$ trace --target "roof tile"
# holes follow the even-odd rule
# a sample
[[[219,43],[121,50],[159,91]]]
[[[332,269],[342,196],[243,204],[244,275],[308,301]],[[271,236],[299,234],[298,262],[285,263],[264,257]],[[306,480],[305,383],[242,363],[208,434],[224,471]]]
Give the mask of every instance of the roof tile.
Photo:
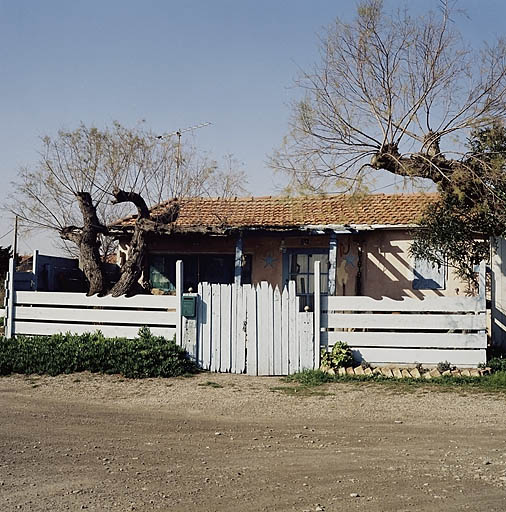
[[[225,199],[221,198],[189,198],[180,200],[180,210],[176,225],[181,228],[206,227],[259,228],[263,227],[286,228],[308,225],[407,225],[416,223],[427,205],[435,200],[436,194],[377,194],[358,197],[343,195],[302,196],[298,197],[258,197]],[[163,213],[169,202],[163,202],[151,209],[153,217]],[[123,226],[133,224],[135,217],[129,217],[120,222]]]

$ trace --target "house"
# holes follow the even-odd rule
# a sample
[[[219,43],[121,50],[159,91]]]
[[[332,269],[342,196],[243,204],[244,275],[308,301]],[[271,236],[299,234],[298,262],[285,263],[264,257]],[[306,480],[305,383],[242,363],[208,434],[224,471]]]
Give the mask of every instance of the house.
[[[393,298],[455,295],[464,294],[465,286],[446,268],[434,268],[425,261],[415,260],[409,253],[413,232],[424,208],[437,197],[433,194],[376,194],[359,197],[332,195],[293,197],[193,198],[181,200],[178,219],[163,235],[152,236],[149,240],[148,272],[151,285],[156,293],[170,293],[175,287],[175,261],[181,259],[184,263],[184,288],[196,290],[197,282],[254,284],[264,281],[281,287],[290,280],[294,280],[301,303],[311,305],[314,282],[314,260],[321,260],[321,291],[330,295],[363,295],[376,298],[387,297]],[[129,236],[136,218],[131,215],[120,222],[124,233],[120,238],[120,256],[124,261]],[[152,209],[152,218],[162,215],[170,202],[165,202]]]

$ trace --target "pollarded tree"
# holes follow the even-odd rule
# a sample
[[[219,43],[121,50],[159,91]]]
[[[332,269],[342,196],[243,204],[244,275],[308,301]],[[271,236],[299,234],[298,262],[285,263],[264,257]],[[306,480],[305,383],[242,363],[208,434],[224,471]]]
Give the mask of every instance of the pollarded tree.
[[[236,185],[245,182],[243,173],[230,169],[228,173],[222,173],[214,162],[191,147],[185,148],[183,159],[178,141],[167,137],[161,138],[139,126],[131,130],[115,122],[112,127],[101,130],[81,124],[75,131],[59,131],[57,136],[42,138],[43,147],[39,162],[34,168],[22,168],[11,199],[11,211],[19,216],[29,228],[56,230],[63,239],[77,246],[81,267],[89,283],[89,294],[106,292],[101,259],[107,252],[111,238],[110,223],[136,208],[137,217],[126,263],[122,266],[120,278],[111,291],[115,295],[134,292],[142,272],[145,253],[145,240],[148,232],[158,232],[161,222],[174,220],[177,216],[177,200],[167,219],[151,219],[149,207],[165,199],[201,195],[220,185],[220,180],[231,174]],[[101,255],[100,248],[107,248]],[[237,185],[233,192],[241,190]]]
[[[427,259],[439,266],[448,261],[462,278],[472,280],[474,276],[474,265],[490,256],[490,238],[496,238],[506,235],[506,211],[504,204],[506,197],[506,181],[504,172],[506,163],[506,129],[502,124],[496,123],[491,126],[474,132],[468,143],[469,153],[462,172],[455,171],[446,187],[440,187],[440,199],[428,207],[420,223],[421,229],[416,230],[416,237],[411,250],[415,256]]]
[[[315,190],[339,186],[344,191],[354,190],[372,173],[382,170],[407,178],[426,178],[444,187],[452,186],[452,176],[475,172],[468,162],[469,155],[465,143],[472,131],[487,127],[506,115],[506,44],[502,39],[477,50],[468,45],[456,27],[454,17],[458,14],[454,0],[442,0],[437,11],[414,17],[405,9],[390,13],[385,11],[381,0],[368,0],[359,5],[355,19],[349,22],[339,19],[329,26],[321,41],[321,62],[312,70],[303,74],[298,83],[304,94],[303,99],[294,104],[291,128],[281,147],[271,158],[271,166],[289,175],[294,186]],[[487,195],[491,188],[484,187]]]

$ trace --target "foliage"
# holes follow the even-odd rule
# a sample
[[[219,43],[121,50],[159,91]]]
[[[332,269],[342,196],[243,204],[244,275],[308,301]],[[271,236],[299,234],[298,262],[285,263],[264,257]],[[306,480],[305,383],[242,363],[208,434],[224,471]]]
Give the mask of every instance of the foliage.
[[[489,360],[486,364],[486,366],[490,368],[493,372],[506,372],[506,358],[500,357],[494,357]]]
[[[502,124],[496,123],[488,127],[473,132],[468,144],[470,151],[467,157],[465,170],[453,173],[445,183],[439,186],[439,200],[430,205],[424,213],[420,223],[421,228],[414,233],[415,239],[411,249],[412,255],[432,261],[436,265],[447,263],[454,267],[458,275],[470,281],[474,278],[473,266],[489,258],[489,239],[506,235],[506,181],[504,171],[506,160],[506,129]]]
[[[174,341],[152,335],[148,328],[141,328],[136,339],[116,338],[105,338],[100,332],[75,335],[69,333],[50,336],[37,336],[31,337],[21,336],[10,339],[3,339],[0,348],[0,375],[15,373],[31,374],[33,373],[54,375],[84,371],[113,374],[118,373],[130,378],[163,377],[173,377],[196,371],[196,367],[189,359],[185,351],[176,345]]]
[[[439,362],[436,367],[439,372],[442,373],[446,371],[450,371],[452,368],[452,364],[447,361],[443,361],[445,362]]]
[[[339,341],[335,343],[330,352],[328,352],[324,349],[322,350],[321,357],[321,366],[325,366],[336,369],[335,368],[351,366],[353,363],[353,357],[352,352],[347,343]]]
[[[506,370],[501,369],[492,374],[479,377],[454,376],[450,375],[429,380],[411,378],[395,379],[386,377],[382,375],[333,375],[317,370],[310,370],[294,374],[286,378],[286,381],[300,383],[299,394],[307,395],[308,388],[314,387],[333,382],[371,384],[390,386],[395,390],[402,392],[412,391],[421,388],[435,388],[442,391],[450,391],[454,390],[465,391],[506,392]],[[288,390],[290,394],[296,394],[296,388]],[[284,388],[273,388],[282,392]]]

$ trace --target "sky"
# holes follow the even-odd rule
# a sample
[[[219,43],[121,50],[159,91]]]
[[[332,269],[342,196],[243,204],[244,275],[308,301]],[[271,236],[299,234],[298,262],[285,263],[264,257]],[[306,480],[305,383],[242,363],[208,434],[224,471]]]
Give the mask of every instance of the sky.
[[[56,134],[59,128],[74,129],[81,123],[102,127],[116,120],[126,126],[133,126],[142,120],[156,132],[165,133],[207,122],[212,124],[194,131],[195,143],[216,160],[232,153],[248,176],[248,190],[254,195],[276,194],[281,181],[267,166],[266,161],[287,131],[291,102],[301,94],[292,85],[301,69],[309,69],[318,59],[318,35],[337,16],[351,20],[357,4],[351,0],[165,0],[45,0],[0,0],[0,202],[3,207],[19,167],[33,165],[41,148],[40,136]],[[459,4],[467,13],[455,21],[473,46],[505,32],[502,26],[506,15],[506,3],[502,0],[462,0]],[[19,241],[20,252],[29,253],[36,249],[51,254],[56,252],[47,237],[21,233]],[[0,247],[10,244],[13,220],[9,214],[0,212]],[[437,7],[438,0],[412,0],[408,5],[416,11]],[[399,0],[385,0],[387,7],[405,5]]]

